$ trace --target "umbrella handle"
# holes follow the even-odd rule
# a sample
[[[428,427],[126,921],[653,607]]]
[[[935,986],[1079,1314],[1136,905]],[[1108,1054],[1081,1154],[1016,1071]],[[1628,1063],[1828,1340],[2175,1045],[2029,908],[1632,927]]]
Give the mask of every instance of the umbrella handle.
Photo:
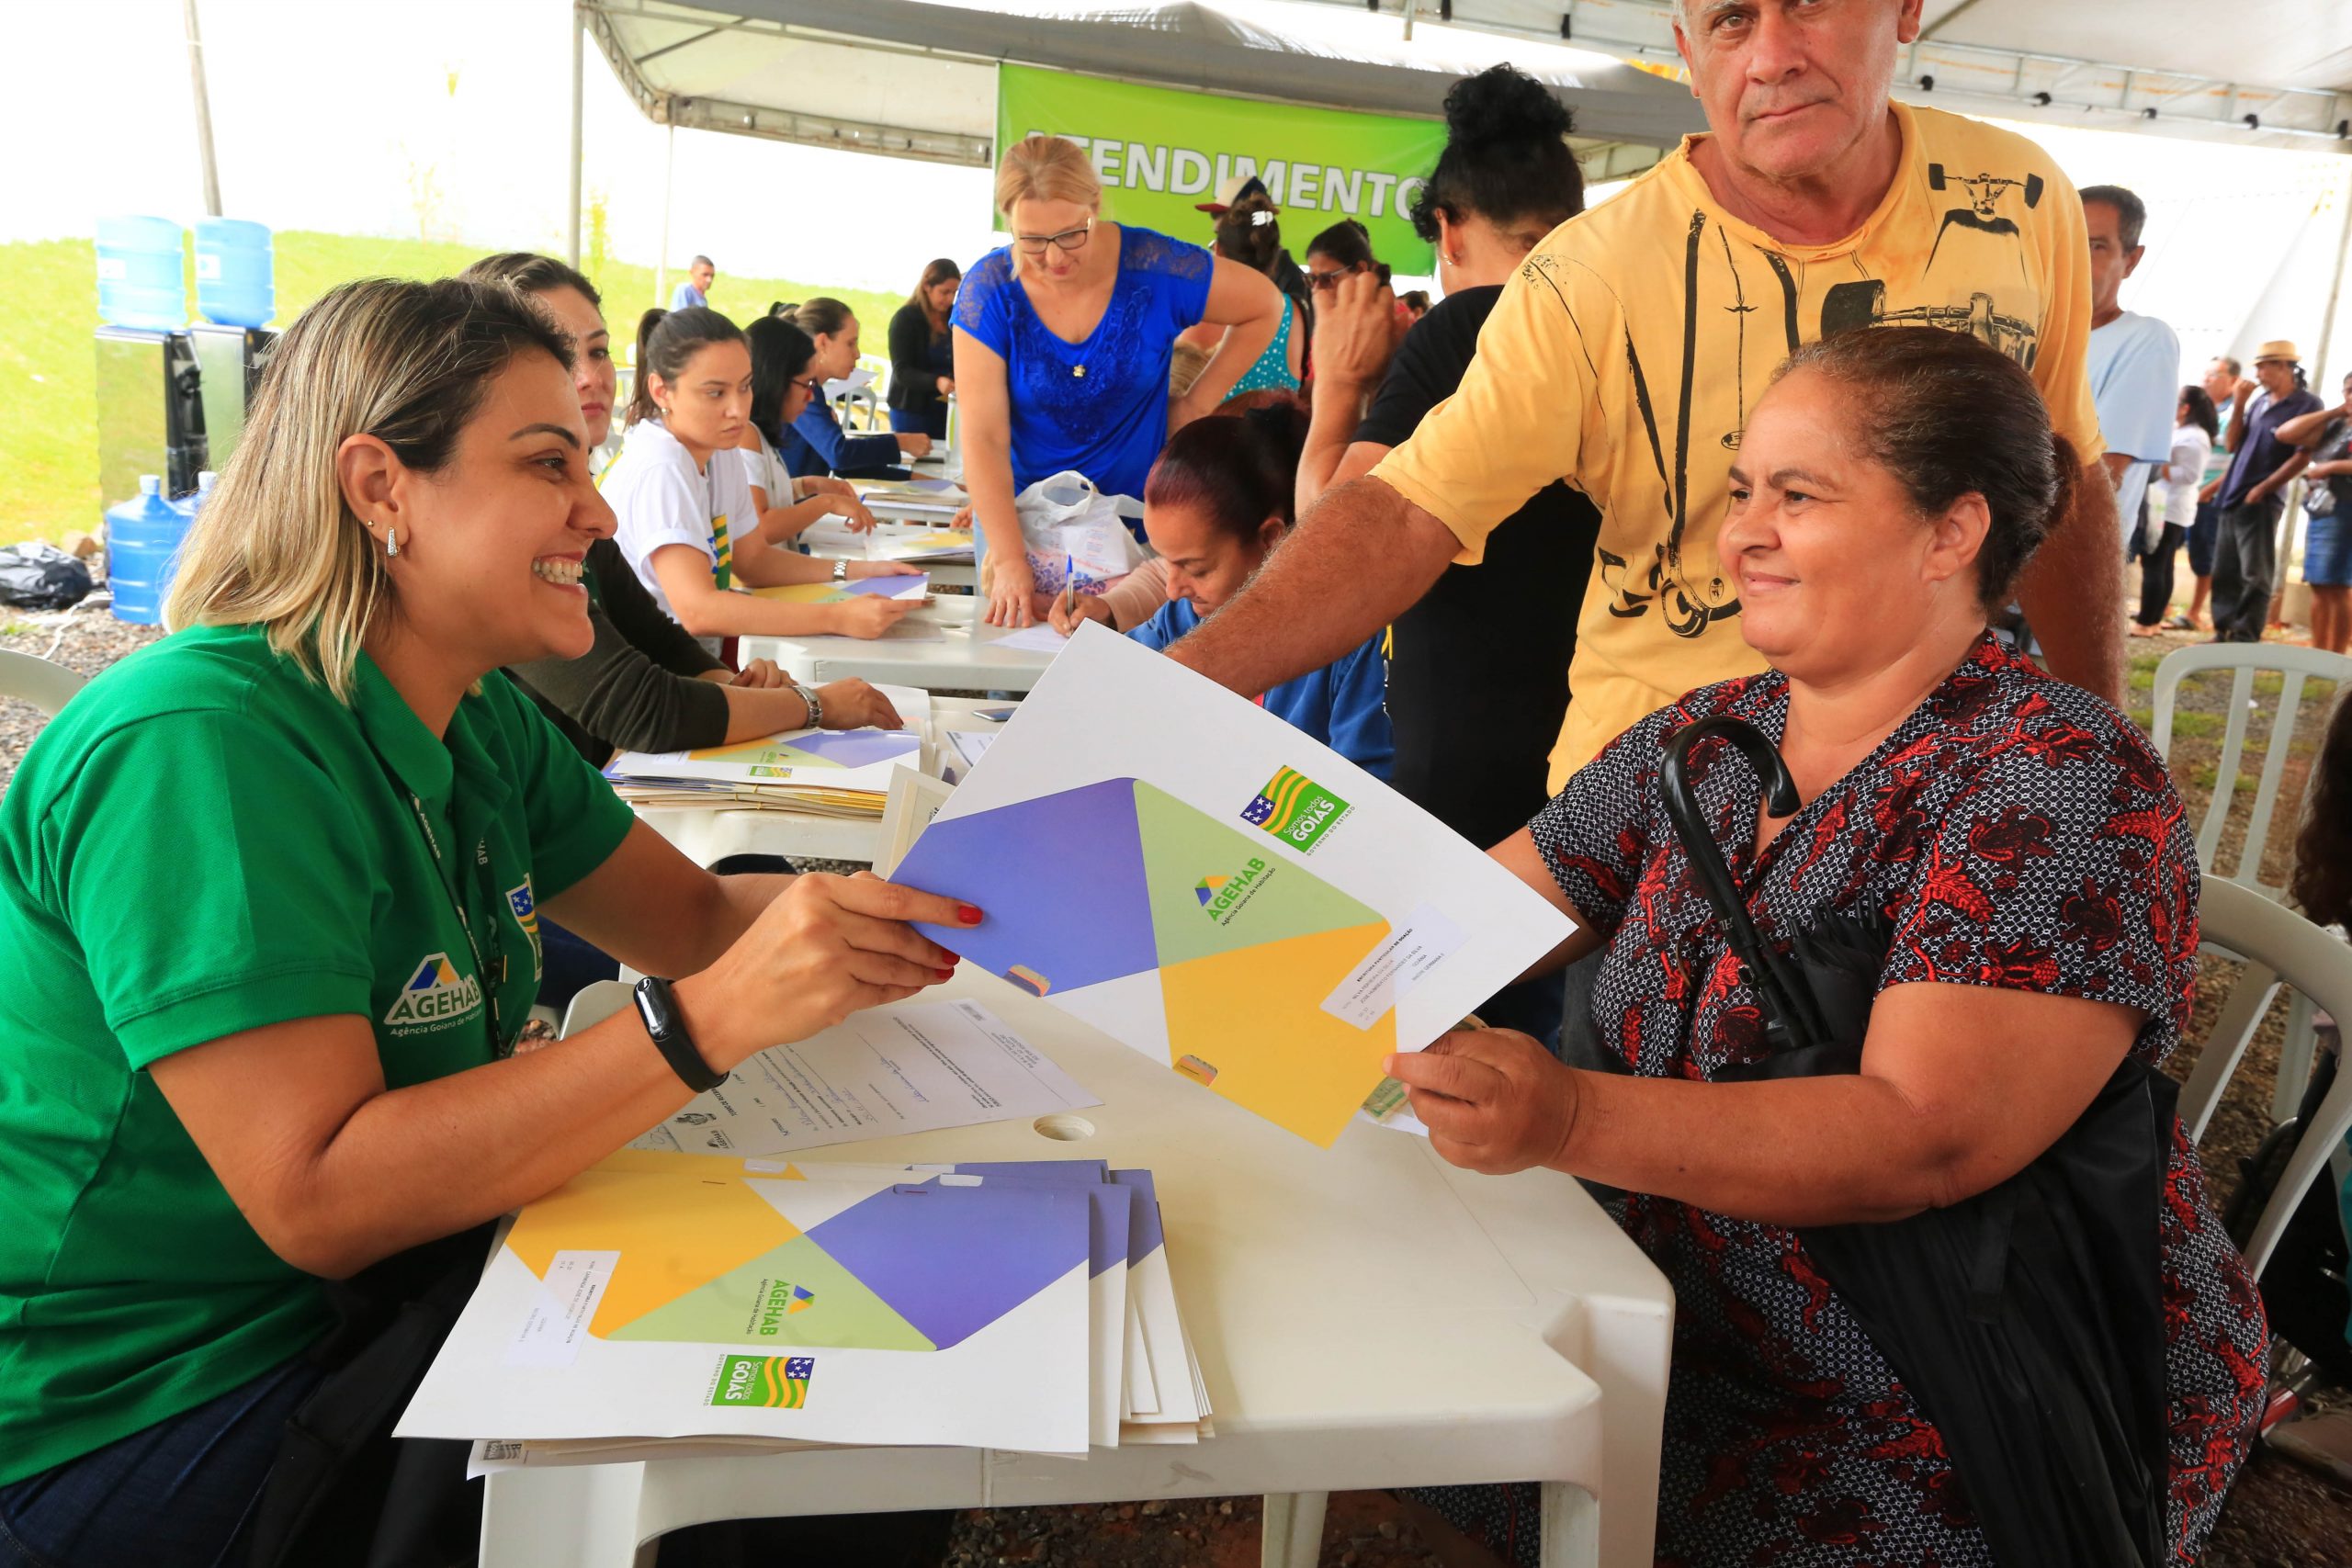
[[[1824,1032],[1801,980],[1792,973],[1781,955],[1761,940],[1748,915],[1744,896],[1722,857],[1688,772],[1688,754],[1700,741],[1719,738],[1740,750],[1763,783],[1768,806],[1776,818],[1792,815],[1801,803],[1786,763],[1769,739],[1747,721],[1719,714],[1685,726],[1668,741],[1661,771],[1662,801],[1703,891],[1725,920],[1730,945],[1745,964],[1770,1023],[1779,1025],[1790,1046],[1802,1049],[1819,1042]]]

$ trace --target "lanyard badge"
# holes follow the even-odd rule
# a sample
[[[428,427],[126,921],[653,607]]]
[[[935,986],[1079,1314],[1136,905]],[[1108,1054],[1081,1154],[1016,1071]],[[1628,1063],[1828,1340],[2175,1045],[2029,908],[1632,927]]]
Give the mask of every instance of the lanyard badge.
[[[485,1020],[492,1057],[503,1057],[510,1051],[503,1026],[500,994],[508,974],[496,912],[502,901],[494,887],[486,837],[477,841],[474,853],[474,874],[479,901],[491,911],[488,930],[478,939],[467,909],[456,891],[455,879],[446,874],[446,863],[435,830],[418,795],[404,790],[435,866],[437,878],[457,916],[486,998]]]

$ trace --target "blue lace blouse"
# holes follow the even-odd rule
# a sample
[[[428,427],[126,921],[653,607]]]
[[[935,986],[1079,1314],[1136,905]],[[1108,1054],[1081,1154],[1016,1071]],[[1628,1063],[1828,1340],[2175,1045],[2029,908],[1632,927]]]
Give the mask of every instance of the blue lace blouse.
[[[1104,492],[1141,498],[1146,476],[1166,439],[1171,350],[1180,333],[1204,319],[1214,262],[1208,251],[1143,228],[1121,225],[1119,272],[1105,313],[1085,341],[1072,344],[1052,333],[1039,319],[1012,268],[1009,246],[992,252],[965,275],[953,314],[954,324],[1000,355],[1006,361],[1012,477],[1016,491],[1064,469],[1082,472]]]

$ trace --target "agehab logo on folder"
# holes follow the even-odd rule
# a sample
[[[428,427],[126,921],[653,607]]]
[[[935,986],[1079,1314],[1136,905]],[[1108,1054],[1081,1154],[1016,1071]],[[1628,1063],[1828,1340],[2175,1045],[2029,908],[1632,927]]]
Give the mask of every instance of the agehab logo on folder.
[[[1291,768],[1281,768],[1240,813],[1241,819],[1291,844],[1303,852],[1309,851],[1321,835],[1336,825],[1351,808],[1350,804]]]
[[[711,1406],[746,1408],[805,1408],[814,1369],[814,1357],[773,1357],[730,1354],[720,1357],[707,1402]]]
[[[1243,867],[1232,873],[1212,874],[1202,878],[1194,886],[1194,895],[1205,912],[1219,926],[1228,925],[1262,884],[1275,874],[1275,867],[1261,857],[1251,856]]]

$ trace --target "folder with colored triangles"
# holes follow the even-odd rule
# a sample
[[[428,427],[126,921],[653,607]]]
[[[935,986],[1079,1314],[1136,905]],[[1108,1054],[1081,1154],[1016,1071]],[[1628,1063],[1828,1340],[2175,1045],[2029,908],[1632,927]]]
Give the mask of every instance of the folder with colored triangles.
[[[1389,786],[1258,705],[1093,623],[1086,623],[890,874],[894,881],[969,901],[989,912],[978,928],[932,933],[963,955],[1250,1111],[1327,1147],[1380,1083],[1388,1054],[1425,1047],[1568,936],[1574,926],[1544,898]]]
[[[491,1433],[533,1440],[708,1436],[837,1444],[944,1444],[1080,1454],[1090,1443],[1091,1201],[1074,1185],[1011,1181],[945,1185],[899,1170],[806,1179],[741,1158],[622,1151],[520,1213],[401,1421],[397,1436],[476,1438]]]
[[[1087,1201],[1084,1419],[1093,1447],[1194,1442],[1212,1434],[1205,1387],[1176,1306],[1152,1176],[1083,1158],[918,1166],[749,1159],[622,1152],[521,1215],[403,1426],[437,1429],[471,1417],[474,1384],[487,1376],[510,1404],[496,1430],[508,1433],[594,1425],[536,1397],[587,1372],[642,1389],[649,1369],[683,1341],[725,1347],[755,1335],[762,1358],[715,1375],[740,1393],[729,1407],[786,1413],[815,1409],[845,1348],[877,1348],[920,1360],[1008,1333],[1007,1321],[1045,1309],[1004,1303],[1050,1274],[1060,1254],[1040,1249],[1033,1234],[1010,1261],[976,1232],[944,1247],[900,1200],[933,1190],[949,1195],[948,1219],[973,1226],[1001,1214],[969,1203],[969,1189],[1047,1189]],[[474,1471],[737,1454],[841,1444],[810,1435],[820,1424],[793,1413],[718,1427],[692,1417],[673,1438],[648,1438],[648,1416],[633,1409],[603,1433],[484,1438],[474,1443]],[[527,1279],[543,1318],[548,1298],[570,1303],[587,1339],[604,1341],[550,1372],[547,1358],[477,1332],[514,1314]],[[611,1260],[599,1294],[583,1303],[571,1260],[586,1255]],[[783,1227],[743,1199],[748,1187],[791,1223]],[[1048,1401],[1062,1385],[1041,1378],[1021,1397]],[[961,1398],[967,1385],[951,1376],[937,1396]],[[978,1331],[949,1317],[989,1320]]]

